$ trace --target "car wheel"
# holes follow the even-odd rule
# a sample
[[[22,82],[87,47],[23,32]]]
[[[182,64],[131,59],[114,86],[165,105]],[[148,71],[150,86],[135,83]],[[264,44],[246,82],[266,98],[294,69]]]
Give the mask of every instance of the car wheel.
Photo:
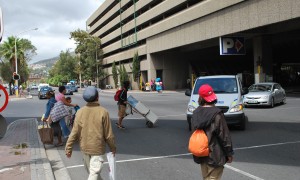
[[[188,127],[189,125],[189,130],[190,132],[192,128],[191,127],[191,117],[187,117]]]
[[[274,98],[271,99],[270,107],[273,108],[274,106]]]
[[[286,98],[285,96],[282,100],[281,104],[283,105],[286,104]]]

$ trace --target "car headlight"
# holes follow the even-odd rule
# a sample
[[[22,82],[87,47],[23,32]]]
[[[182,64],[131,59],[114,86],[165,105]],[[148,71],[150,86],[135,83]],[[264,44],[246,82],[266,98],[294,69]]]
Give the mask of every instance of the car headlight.
[[[270,97],[268,96],[263,96],[262,99],[268,99]]]
[[[243,110],[243,106],[240,104],[237,105],[231,108],[229,112],[231,113],[236,112],[242,111]]]
[[[187,111],[193,113],[193,111],[197,108],[193,107],[195,106],[189,105],[187,110],[189,110]]]

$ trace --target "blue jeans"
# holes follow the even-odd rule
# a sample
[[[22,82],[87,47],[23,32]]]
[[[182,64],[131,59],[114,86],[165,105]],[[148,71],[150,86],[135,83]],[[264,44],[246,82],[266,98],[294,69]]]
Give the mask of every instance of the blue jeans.
[[[70,131],[66,124],[65,119],[66,118],[61,118],[63,119],[59,120],[59,123],[61,127],[62,131],[64,137],[67,138],[69,136],[70,132]]]

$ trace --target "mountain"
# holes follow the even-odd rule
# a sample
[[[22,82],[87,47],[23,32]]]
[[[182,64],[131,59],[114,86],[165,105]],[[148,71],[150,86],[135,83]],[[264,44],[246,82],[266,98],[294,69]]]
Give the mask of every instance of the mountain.
[[[32,64],[32,65],[45,64],[47,68],[48,67],[52,67],[59,58],[58,55],[57,57],[53,57],[53,58],[46,59],[33,63]]]

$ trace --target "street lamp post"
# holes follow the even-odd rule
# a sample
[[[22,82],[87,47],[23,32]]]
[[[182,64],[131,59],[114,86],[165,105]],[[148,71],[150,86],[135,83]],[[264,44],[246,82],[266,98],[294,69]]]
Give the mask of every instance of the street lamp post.
[[[26,32],[34,30],[38,30],[38,28],[33,28],[35,29],[31,29],[18,33],[15,37],[15,48],[14,46],[15,50],[15,60],[16,70],[16,74],[18,74],[18,67],[17,52],[17,46],[16,44],[18,36]],[[15,80],[15,85],[17,88],[15,91],[16,96],[18,97],[18,80]]]

